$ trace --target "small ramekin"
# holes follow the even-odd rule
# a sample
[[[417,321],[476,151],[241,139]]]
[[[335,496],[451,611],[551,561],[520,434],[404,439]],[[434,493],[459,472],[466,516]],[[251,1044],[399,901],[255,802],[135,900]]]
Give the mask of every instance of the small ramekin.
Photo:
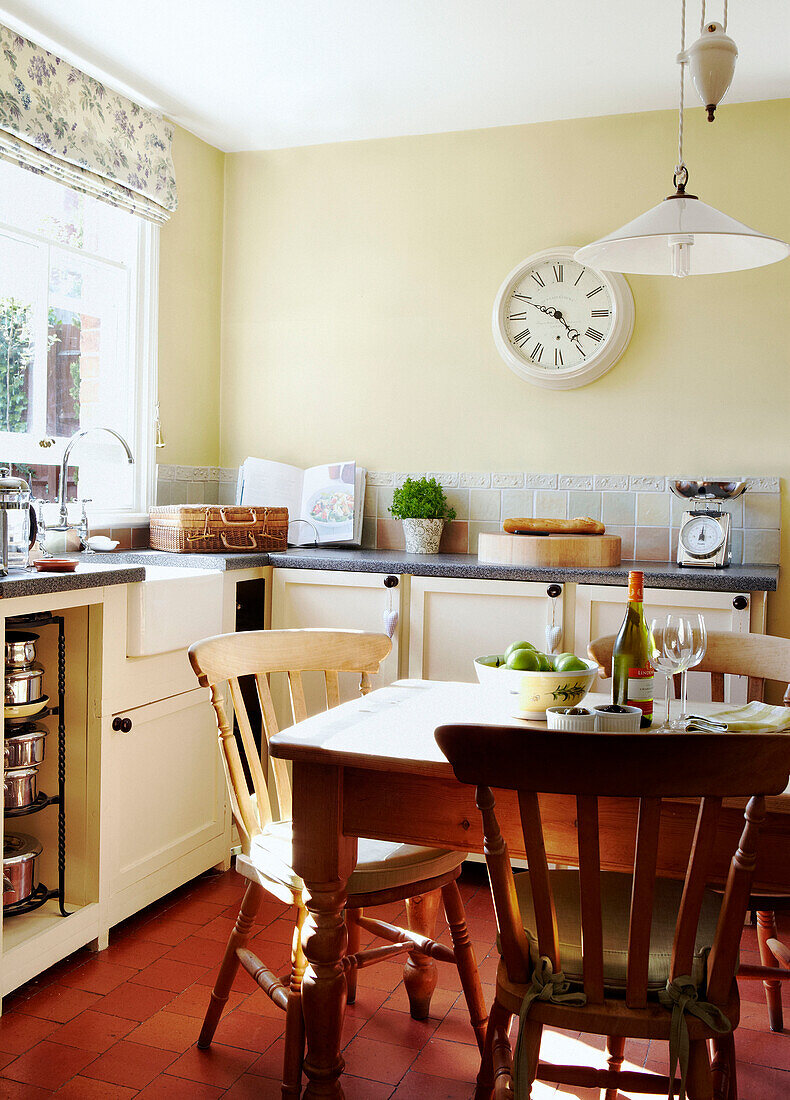
[[[563,713],[566,709],[565,707],[549,707],[546,711],[546,720],[549,729],[573,732],[593,732],[595,727],[595,716],[593,712],[583,715],[574,715]]]
[[[625,707],[625,713],[612,712],[604,711],[600,705],[593,708],[594,712],[595,732],[617,732],[632,733],[639,732],[642,713],[638,707]]]

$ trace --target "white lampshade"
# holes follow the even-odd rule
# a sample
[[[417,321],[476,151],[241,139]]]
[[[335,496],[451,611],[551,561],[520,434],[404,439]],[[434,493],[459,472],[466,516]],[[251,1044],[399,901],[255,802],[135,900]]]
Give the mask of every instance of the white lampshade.
[[[717,273],[758,267],[779,261],[790,255],[790,245],[776,238],[767,236],[731,218],[693,196],[680,195],[669,197],[647,212],[608,235],[578,250],[574,257],[578,262],[605,270],[637,274],[683,275]]]

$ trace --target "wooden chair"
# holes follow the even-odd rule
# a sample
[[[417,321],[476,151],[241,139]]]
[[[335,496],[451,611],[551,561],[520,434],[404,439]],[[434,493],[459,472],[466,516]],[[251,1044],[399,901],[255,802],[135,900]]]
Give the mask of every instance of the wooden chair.
[[[736,1026],[740,1015],[735,970],[755,859],[759,826],[765,815],[765,795],[784,791],[790,769],[790,734],[690,734],[686,733],[582,734],[520,728],[450,725],[438,728],[435,736],[460,782],[474,784],[483,820],[485,850],[497,916],[501,957],[475,1100],[513,1097],[508,1025],[547,969],[541,958],[587,999],[585,1004],[537,999],[530,1004],[520,1038],[529,1088],[533,1079],[606,1089],[607,1100],[614,1100],[617,1090],[668,1092],[671,1077],[621,1070],[626,1037],[669,1040],[673,1014],[657,999],[667,980],[690,974],[702,1000]],[[712,1097],[736,1100],[733,1030],[720,1033],[714,1023],[686,1014],[689,1043],[687,1091],[690,1100]],[[702,798],[685,882],[656,878],[661,802],[665,797]],[[601,870],[598,825],[598,799],[610,797],[639,799],[632,876]],[[538,793],[576,797],[579,870],[548,870]],[[608,1070],[538,1063],[543,1025],[607,1036]],[[740,844],[732,859],[723,897],[706,889],[723,797],[750,795]],[[517,791],[529,871],[515,878],[497,821],[492,787]],[[712,1040],[715,1061],[710,1065],[706,1040]],[[551,987],[555,996],[569,990]]]
[[[712,702],[724,702],[725,674],[748,676],[747,701],[763,700],[766,680],[777,681],[785,685],[783,700],[785,706],[790,706],[790,639],[753,633],[709,632],[705,656],[693,671],[710,673],[711,697]],[[749,906],[756,914],[761,966],[743,965],[738,972],[741,980],[763,980],[771,1030],[781,1032],[783,1028],[781,980],[790,980],[790,951],[778,938],[775,911],[790,909],[790,897],[778,895],[754,895]],[[599,664],[599,674],[603,679],[611,676],[614,635],[607,635],[590,642],[588,648],[589,656]],[[675,691],[677,695],[679,677],[675,677]]]
[[[198,1042],[200,1049],[209,1047],[240,964],[286,1014],[285,1048],[282,1096],[300,1096],[304,1040],[300,987],[306,966],[301,940],[306,913],[302,897],[303,885],[291,865],[291,788],[286,761],[271,758],[277,805],[271,805],[266,780],[266,762],[257,751],[239,678],[254,677],[266,743],[278,730],[268,675],[277,672],[287,673],[294,722],[307,718],[302,672],[319,671],[324,675],[327,707],[339,704],[339,672],[360,674],[360,692],[370,692],[370,678],[390,651],[392,642],[385,635],[350,631],[306,630],[266,630],[222,635],[197,642],[188,650],[191,663],[201,685],[210,688],[233,816],[241,839],[242,852],[236,858],[236,869],[249,883],[217,977]],[[349,880],[346,907],[349,948],[345,963],[349,1003],[355,999],[357,969],[407,953],[404,978],[413,1018],[426,1018],[437,979],[435,960],[456,964],[479,1047],[483,1043],[486,1013],[457,880],[465,853],[360,838],[357,865]],[[297,908],[289,982],[281,981],[246,946],[264,891]],[[365,907],[406,900],[409,931],[364,915]],[[453,943],[452,949],[431,939],[440,891]],[[362,931],[386,941],[384,946],[359,951]],[[234,733],[234,711],[239,733]]]

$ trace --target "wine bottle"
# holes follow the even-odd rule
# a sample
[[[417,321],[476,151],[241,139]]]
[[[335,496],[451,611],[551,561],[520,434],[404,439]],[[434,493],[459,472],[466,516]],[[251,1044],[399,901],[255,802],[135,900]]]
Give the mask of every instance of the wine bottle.
[[[644,574],[633,570],[629,575],[628,604],[625,617],[614,644],[612,660],[612,701],[616,704],[638,707],[642,712],[640,728],[648,728],[652,722],[654,673],[649,660],[649,633],[643,610]]]

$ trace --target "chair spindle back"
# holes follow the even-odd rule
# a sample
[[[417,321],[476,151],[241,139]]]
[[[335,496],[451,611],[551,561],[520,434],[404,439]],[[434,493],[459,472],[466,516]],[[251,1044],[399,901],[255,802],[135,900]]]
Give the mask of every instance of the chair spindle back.
[[[749,701],[763,701],[766,680],[774,680],[786,685],[783,703],[790,706],[790,639],[763,634],[710,631],[707,637],[707,650],[701,661],[692,671],[710,673],[711,701],[724,703],[724,675],[748,676],[747,697]],[[612,652],[616,635],[606,635],[593,640],[588,645],[589,656],[599,664],[599,676],[606,680],[612,676]]]
[[[708,1000],[724,1005],[731,986],[756,857],[756,840],[765,812],[765,795],[784,791],[790,771],[790,734],[582,734],[480,726],[443,726],[435,734],[459,781],[475,784],[483,821],[485,849],[505,965],[511,981],[526,982],[531,971],[528,943],[520,919],[508,850],[496,817],[493,787],[516,790],[531,886],[539,954],[549,958],[555,971],[562,969],[553,894],[543,833],[539,793],[576,796],[584,990],[591,1005],[604,1002],[604,967],[599,798],[609,796],[639,799],[634,839],[625,998],[628,1007],[638,1009],[647,1005],[650,939],[655,881],[657,877],[662,798],[700,798],[697,820],[674,933],[670,978],[690,973],[705,888],[712,877],[716,835],[723,798],[749,796],[744,831],[731,862],[717,929],[708,964]]]
[[[275,818],[286,819],[291,817],[291,785],[286,761],[267,755],[268,742],[279,730],[269,679],[271,673],[286,672],[294,723],[302,722],[307,716],[302,672],[322,672],[324,679],[328,709],[340,704],[339,672],[359,673],[361,694],[370,691],[369,674],[376,673],[393,646],[387,635],[349,630],[304,629],[251,631],[216,636],[194,643],[189,650],[189,659],[201,685],[209,688],[217,722],[219,743],[233,815],[246,851],[255,836]],[[261,750],[257,748],[240,681],[246,677],[254,678],[262,725]],[[266,763],[271,762],[277,805],[272,805],[266,778]],[[234,733],[234,716],[239,727],[239,740]],[[242,752],[250,779],[251,791],[242,761]]]

